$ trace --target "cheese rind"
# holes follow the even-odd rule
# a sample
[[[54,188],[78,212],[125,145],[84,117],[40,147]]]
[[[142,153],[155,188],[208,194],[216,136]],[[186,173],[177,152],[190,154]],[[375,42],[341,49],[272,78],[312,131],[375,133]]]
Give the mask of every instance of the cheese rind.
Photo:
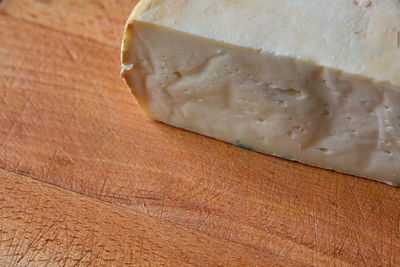
[[[400,17],[392,21],[380,21],[381,30],[368,37],[368,42],[357,34],[342,38],[342,27],[351,20],[365,35],[376,26],[362,24],[364,20],[378,21],[379,11],[391,9],[387,17],[399,14],[400,6],[393,1],[379,1],[368,7],[362,6],[349,7],[346,0],[330,1],[310,0],[302,1],[262,1],[230,0],[183,1],[178,0],[152,1],[140,1],[132,14],[127,24],[122,52],[123,76],[142,106],[154,119],[235,144],[239,143],[264,153],[283,156],[301,162],[320,167],[396,184],[400,182],[400,77],[395,73],[400,73],[400,53],[393,44],[389,34],[395,25],[400,25]],[[332,5],[313,20],[319,19],[319,23],[300,19],[304,25],[299,28],[297,19],[315,16],[317,8]],[[296,11],[297,15],[285,25],[281,19]],[[341,11],[334,24],[326,19]],[[371,54],[377,46],[385,47],[377,55]],[[328,36],[333,43],[322,47]],[[239,14],[248,19],[235,20]],[[363,49],[355,55],[353,49]]]

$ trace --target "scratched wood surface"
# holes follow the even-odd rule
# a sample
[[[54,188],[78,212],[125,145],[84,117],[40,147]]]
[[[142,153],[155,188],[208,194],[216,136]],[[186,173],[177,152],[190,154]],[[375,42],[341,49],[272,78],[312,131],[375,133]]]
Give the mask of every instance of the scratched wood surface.
[[[87,265],[96,266],[110,265],[119,266],[126,265],[149,266],[180,266],[184,265],[213,266],[222,265],[229,266],[233,264],[244,265],[251,263],[261,265],[266,261],[283,266],[293,263],[284,258],[278,258],[272,255],[261,253],[255,249],[238,244],[231,243],[227,244],[223,241],[195,231],[126,209],[118,207],[84,196],[48,185],[23,176],[0,170],[1,211],[0,216],[1,223],[0,262],[1,266],[17,264],[22,266],[31,265],[39,266],[48,263],[55,266]]]
[[[0,169],[0,257],[4,262],[20,264],[46,262],[56,265],[63,263],[91,263],[152,265],[247,265],[280,264],[285,265],[400,266],[400,189],[354,177],[311,167],[244,150],[224,143],[152,121],[145,116],[119,77],[119,47],[123,24],[135,1],[102,0],[3,0],[0,6]]]

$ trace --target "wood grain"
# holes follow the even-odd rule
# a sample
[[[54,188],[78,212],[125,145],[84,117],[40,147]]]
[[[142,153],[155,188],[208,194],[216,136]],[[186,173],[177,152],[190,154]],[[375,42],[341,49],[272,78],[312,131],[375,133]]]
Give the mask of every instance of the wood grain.
[[[110,205],[75,193],[57,188],[25,177],[0,170],[0,265],[37,266],[46,264],[52,266],[105,266],[248,266],[260,266],[267,261],[276,266],[292,266],[294,263],[273,255],[262,254],[253,249],[237,244],[222,241],[197,232],[191,231],[179,226],[167,223],[155,218]]]
[[[143,114],[119,77],[119,51],[101,35],[92,40],[97,28],[87,27],[84,33],[73,22],[76,18],[62,17],[66,26],[61,32],[58,27],[34,17],[21,19],[23,6],[10,8],[18,1],[7,0],[5,15],[0,15],[0,143],[0,168],[28,176],[95,198],[184,227],[194,233],[203,233],[222,242],[234,242],[268,255],[275,255],[294,262],[315,265],[400,265],[400,192],[398,188],[307,166],[244,150],[224,143],[151,121]],[[51,1],[45,6],[57,15],[64,2],[59,5]],[[38,0],[25,2],[40,5]]]
[[[15,18],[29,22],[34,22],[38,24],[56,29],[63,32],[70,33],[106,44],[112,46],[119,47],[121,43],[121,39],[125,22],[131,11],[139,0],[43,0],[4,0],[0,8],[7,14]]]

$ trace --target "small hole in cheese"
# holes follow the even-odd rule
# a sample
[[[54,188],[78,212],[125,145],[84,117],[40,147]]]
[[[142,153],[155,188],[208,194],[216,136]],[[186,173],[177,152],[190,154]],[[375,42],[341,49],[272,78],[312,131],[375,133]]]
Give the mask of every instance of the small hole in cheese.
[[[182,73],[180,72],[174,72],[175,76],[179,79],[182,79]]]
[[[330,151],[329,150],[329,149],[322,147],[318,148],[319,151],[320,149],[320,151],[325,153]]]

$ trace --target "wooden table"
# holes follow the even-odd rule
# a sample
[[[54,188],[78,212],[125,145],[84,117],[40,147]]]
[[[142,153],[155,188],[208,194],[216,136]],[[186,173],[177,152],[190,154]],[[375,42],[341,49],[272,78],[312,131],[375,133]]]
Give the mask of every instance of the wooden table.
[[[382,266],[400,266],[400,189],[377,183],[260,154],[152,121],[145,116],[119,77],[119,47],[124,23],[135,1],[125,0],[3,0],[0,6],[0,265],[35,266],[47,264],[51,266],[69,265],[204,266],[278,266],[322,265],[341,266],[355,265]]]

